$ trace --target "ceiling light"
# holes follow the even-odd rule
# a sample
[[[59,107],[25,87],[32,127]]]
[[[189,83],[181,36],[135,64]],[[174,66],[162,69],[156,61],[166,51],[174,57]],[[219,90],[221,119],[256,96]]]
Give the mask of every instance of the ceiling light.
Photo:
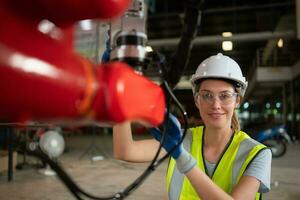
[[[222,42],[222,47],[223,51],[231,51],[233,49],[233,45],[232,41],[228,40]],[[224,32],[223,31],[222,36],[227,38],[232,37],[232,32]]]
[[[280,38],[277,43],[278,48],[282,48],[283,46],[283,40],[284,39]]]
[[[231,51],[233,49],[233,45],[232,41],[223,41],[222,44],[222,49],[225,51]]]
[[[222,35],[224,37],[232,37],[232,32],[223,32]]]

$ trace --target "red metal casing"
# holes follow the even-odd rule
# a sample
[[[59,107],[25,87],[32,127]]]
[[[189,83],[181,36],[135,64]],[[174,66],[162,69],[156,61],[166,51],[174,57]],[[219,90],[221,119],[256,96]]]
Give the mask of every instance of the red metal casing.
[[[80,20],[87,19],[110,19],[118,16],[122,14],[129,6],[132,0],[21,0],[0,0],[0,3],[5,6],[12,11],[17,13],[23,17],[27,18],[31,21],[39,21],[43,19],[47,19],[58,25],[72,24]]]
[[[63,10],[59,5],[58,1],[44,1],[40,0],[20,1],[30,3],[34,7],[41,4],[48,8],[46,16],[58,24],[65,24],[60,29],[63,34],[58,38],[54,38],[47,34],[38,31],[36,21],[25,17],[27,11],[19,15],[19,6],[14,13],[15,7],[23,4],[13,0],[8,6],[6,0],[2,0],[0,8],[0,122],[46,121],[69,122],[75,120],[79,121],[98,122],[108,124],[120,122],[127,120],[139,120],[152,125],[158,125],[163,119],[165,106],[163,92],[160,87],[144,77],[135,73],[127,64],[119,62],[95,65],[86,59],[74,53],[71,47],[72,35],[71,23],[76,20],[91,17],[98,17],[103,18],[115,16],[125,9],[128,4],[128,0],[111,0],[111,13],[106,13],[108,9],[107,0],[91,1],[99,4],[99,15],[95,16],[96,10],[86,15],[87,1],[76,1],[60,0],[61,5],[74,6],[78,9],[82,6],[82,12],[73,16],[72,12],[66,14],[66,18],[59,14],[55,15],[55,10]],[[42,11],[36,11],[32,15],[34,19],[39,19],[38,15],[42,16]],[[122,6],[118,5],[114,6],[116,2],[121,2]],[[91,10],[96,9],[91,2]],[[73,12],[78,11],[73,8]]]

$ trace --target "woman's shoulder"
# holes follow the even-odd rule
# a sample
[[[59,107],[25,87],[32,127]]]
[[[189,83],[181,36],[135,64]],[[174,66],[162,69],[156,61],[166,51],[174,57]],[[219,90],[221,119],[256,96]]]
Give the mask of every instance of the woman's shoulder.
[[[261,145],[265,146],[263,144],[253,138],[248,134],[245,132],[241,130],[241,131],[238,132],[238,133],[240,136],[241,137],[244,139],[247,139],[248,142],[256,146],[257,145]]]

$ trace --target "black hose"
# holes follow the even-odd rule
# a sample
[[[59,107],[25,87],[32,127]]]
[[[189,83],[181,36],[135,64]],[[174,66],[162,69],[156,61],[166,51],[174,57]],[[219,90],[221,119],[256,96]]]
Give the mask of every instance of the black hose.
[[[193,40],[197,33],[199,25],[200,27],[201,16],[201,12],[204,0],[186,0],[184,4],[185,4],[184,19],[184,23],[182,31],[180,40],[175,53],[174,53],[168,66],[168,70],[165,78],[168,82],[173,89],[179,81],[185,70],[187,66],[190,56],[193,44]]]

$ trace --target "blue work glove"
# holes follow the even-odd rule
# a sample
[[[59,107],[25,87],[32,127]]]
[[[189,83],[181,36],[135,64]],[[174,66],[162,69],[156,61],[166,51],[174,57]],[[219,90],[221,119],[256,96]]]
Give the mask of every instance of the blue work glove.
[[[180,142],[182,136],[181,127],[181,126],[178,120],[174,115],[170,114],[169,113],[169,118],[168,118],[164,142],[162,144],[164,149],[168,152],[170,152],[173,148],[175,146]],[[184,174],[191,170],[197,163],[196,161],[191,154],[184,149],[182,144],[180,144],[171,154],[171,155],[176,161],[176,165],[179,172],[184,173]],[[156,140],[160,141],[162,137],[162,132],[157,128],[151,128],[149,130]]]
[[[169,117],[167,123],[165,139],[164,138],[164,143],[162,144],[164,148],[167,152],[170,152],[174,146],[176,146],[179,142],[182,136],[181,130],[181,126],[179,121],[178,120],[174,115],[170,114],[169,113]],[[152,128],[148,130],[150,131],[150,132],[154,137],[157,141],[161,141],[162,136],[162,132],[157,128]],[[181,143],[171,154],[171,156],[175,159],[177,159],[180,155],[182,152],[182,150],[183,148]]]

